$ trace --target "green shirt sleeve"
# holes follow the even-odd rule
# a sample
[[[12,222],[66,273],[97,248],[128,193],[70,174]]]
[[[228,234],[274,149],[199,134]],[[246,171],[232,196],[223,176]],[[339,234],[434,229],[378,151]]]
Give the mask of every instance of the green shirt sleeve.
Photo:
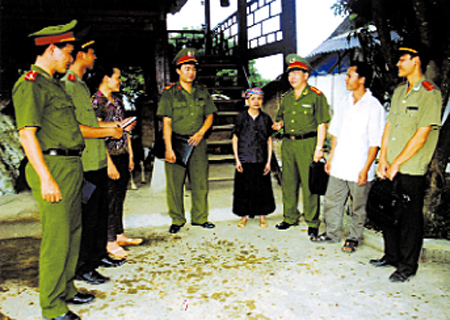
[[[42,123],[42,116],[45,104],[45,97],[42,90],[36,79],[36,81],[19,80],[13,90],[13,102],[16,115],[17,129],[19,130],[25,127],[41,127]]]
[[[316,109],[315,111],[317,123],[319,125],[324,123],[328,123],[331,119],[328,102],[327,103],[327,99],[323,93],[317,95],[316,104]]]
[[[172,118],[173,114],[173,104],[172,100],[173,96],[170,92],[169,90],[164,90],[162,94],[160,100],[157,111],[157,116],[162,117],[167,117]]]
[[[423,95],[423,100],[420,106],[421,115],[420,116],[417,123],[418,128],[422,127],[433,126],[441,126],[440,113],[442,101],[441,94],[440,90],[434,90],[427,94]]]

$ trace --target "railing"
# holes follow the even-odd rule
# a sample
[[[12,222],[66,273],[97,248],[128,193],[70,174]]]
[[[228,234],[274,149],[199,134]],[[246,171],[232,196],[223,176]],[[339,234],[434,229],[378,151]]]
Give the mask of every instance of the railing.
[[[247,0],[246,13],[247,20],[246,22],[248,43],[246,49],[254,49],[269,44],[283,40],[283,34],[281,27],[282,0]],[[237,50],[239,37],[238,14],[239,13],[235,12],[214,28],[210,33],[212,40],[212,50],[211,54],[228,55],[235,55]],[[184,47],[189,46],[195,47],[201,51],[205,51],[205,30],[172,30],[168,32],[169,43],[173,45],[176,51],[180,50]]]
[[[282,0],[247,0],[246,16],[247,18],[247,36],[248,40],[247,49],[252,49],[283,40],[283,36],[281,26]],[[213,53],[233,55],[238,47],[238,17],[236,12],[214,28],[211,32],[213,37],[212,42]]]
[[[168,43],[174,47],[174,52],[178,52],[180,50],[185,47],[193,47],[197,49],[202,53],[204,53],[205,47],[205,34],[204,30],[167,30],[168,36]]]

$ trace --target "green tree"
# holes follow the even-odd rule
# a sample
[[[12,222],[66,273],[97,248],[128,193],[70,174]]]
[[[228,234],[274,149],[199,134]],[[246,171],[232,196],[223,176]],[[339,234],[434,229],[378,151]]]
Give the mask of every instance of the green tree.
[[[403,40],[420,40],[421,44],[426,47],[431,54],[432,59],[427,69],[427,75],[441,88],[443,99],[443,112],[448,101],[450,81],[450,22],[450,0],[337,0],[336,4],[333,6],[337,14],[349,14],[352,18],[355,28],[365,28],[375,25],[377,32],[375,36],[371,33],[362,33],[358,35],[365,50],[365,58],[372,64],[377,66],[381,79],[382,90],[391,93],[395,85],[399,80],[396,76],[396,69],[395,44],[391,39],[391,32],[396,32]],[[447,201],[442,197],[445,184],[445,170],[450,154],[450,123],[447,119],[442,126],[438,145],[432,161],[428,178],[429,185],[424,210],[425,217],[431,227],[436,226],[436,221],[448,221],[448,210],[442,208]],[[448,231],[440,236],[450,236]]]

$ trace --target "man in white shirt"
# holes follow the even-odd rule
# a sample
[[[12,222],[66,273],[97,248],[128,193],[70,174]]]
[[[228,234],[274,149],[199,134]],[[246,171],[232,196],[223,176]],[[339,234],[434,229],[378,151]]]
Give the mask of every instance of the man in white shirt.
[[[326,232],[320,236],[310,239],[316,242],[340,242],[342,234],[342,222],[345,204],[349,195],[353,198],[352,209],[353,213],[348,235],[342,250],[349,253],[354,252],[363,239],[363,230],[366,217],[365,206],[370,185],[370,181],[374,179],[375,172],[373,163],[381,143],[386,116],[384,108],[380,103],[365,86],[370,83],[372,71],[367,65],[361,62],[354,62],[348,70],[346,78],[346,87],[350,92],[335,107],[329,130],[331,137],[331,149],[328,162],[324,168],[330,176],[327,191],[325,196],[324,218],[326,225]]]

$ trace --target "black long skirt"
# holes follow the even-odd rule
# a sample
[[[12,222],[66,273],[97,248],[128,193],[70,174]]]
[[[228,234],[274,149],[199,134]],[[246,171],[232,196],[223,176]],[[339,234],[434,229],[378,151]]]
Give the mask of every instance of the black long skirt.
[[[233,200],[233,213],[239,216],[248,216],[267,215],[275,211],[275,204],[272,187],[270,173],[264,176],[263,174],[265,166],[265,164],[255,163],[242,164],[244,172],[240,173],[236,170],[235,173]]]

